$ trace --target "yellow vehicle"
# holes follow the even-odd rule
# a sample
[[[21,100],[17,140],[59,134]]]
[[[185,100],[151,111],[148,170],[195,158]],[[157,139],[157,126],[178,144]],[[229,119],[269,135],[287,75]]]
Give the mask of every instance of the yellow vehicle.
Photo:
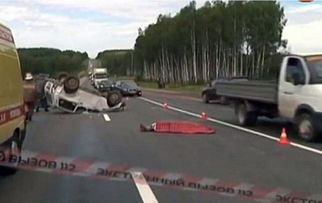
[[[25,111],[23,99],[23,88],[21,72],[19,60],[13,37],[10,29],[0,24],[0,153],[5,154],[3,153],[15,154],[19,154],[25,137]],[[0,166],[0,174],[5,175],[14,173],[17,169]]]

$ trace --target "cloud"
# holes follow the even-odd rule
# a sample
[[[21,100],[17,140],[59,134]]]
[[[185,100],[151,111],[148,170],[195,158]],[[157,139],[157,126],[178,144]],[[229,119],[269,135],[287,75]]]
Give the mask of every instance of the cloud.
[[[161,13],[170,13],[174,14],[182,7],[188,4],[190,0],[179,0],[175,1],[171,0],[154,1],[142,0],[120,0],[116,1],[96,0],[76,0],[78,1],[70,0],[9,0],[0,2],[0,8],[2,12],[2,17],[1,21],[5,22],[13,31],[16,43],[18,47],[53,47],[63,49],[73,49],[83,51],[87,51],[91,57],[95,57],[98,51],[109,49],[133,48],[139,27],[143,28],[156,21],[157,16]],[[200,1],[202,5],[204,1]]]
[[[322,19],[322,4],[307,4],[309,5],[299,6],[294,6],[286,7],[285,13],[287,18],[288,18],[288,25],[296,25],[308,23],[315,21],[320,21],[318,20]]]
[[[283,38],[288,40],[291,51],[295,53],[310,52],[322,52],[322,4],[312,3],[314,4],[309,4],[298,6],[286,6],[285,11],[288,21],[283,33]]]
[[[322,20],[318,20],[320,21],[312,21],[314,22],[298,25],[291,25],[285,28],[284,33],[284,37],[288,39],[289,43],[290,48],[291,46],[291,51],[295,53],[306,52],[322,52]]]
[[[62,49],[70,49],[88,52],[91,57],[95,57],[98,52],[107,49],[133,48],[139,27],[143,28],[156,21],[158,14],[170,14],[175,15],[182,7],[189,4],[190,0],[120,0],[116,1],[96,0],[3,0],[0,2],[1,16],[1,21],[10,27],[13,31],[16,43],[18,47],[52,47]],[[281,2],[285,7],[285,11],[288,22],[283,35],[283,39],[288,39],[291,46],[292,50],[303,51],[318,49],[322,50],[322,38],[317,36],[321,33],[322,23],[322,4],[289,4]],[[199,7],[203,5],[205,0],[196,0]]]

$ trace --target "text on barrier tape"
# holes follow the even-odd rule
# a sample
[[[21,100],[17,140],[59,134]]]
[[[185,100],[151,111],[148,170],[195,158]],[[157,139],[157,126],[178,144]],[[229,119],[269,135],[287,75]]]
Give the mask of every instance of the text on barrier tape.
[[[154,186],[164,186],[178,189],[210,193],[247,200],[262,202],[312,203],[322,203],[322,194],[313,194],[300,191],[295,191],[283,188],[273,187],[267,187],[259,186],[247,183],[237,182],[229,182],[218,179],[205,178],[195,177],[179,173],[172,173],[135,167],[131,167],[124,165],[117,165],[105,162],[93,162],[77,158],[61,157],[28,151],[24,151],[21,155],[14,155],[5,150],[0,151],[0,165],[22,169],[52,173],[68,175],[83,176],[111,180],[128,181],[132,181],[132,177],[131,172],[141,172],[148,183]]]

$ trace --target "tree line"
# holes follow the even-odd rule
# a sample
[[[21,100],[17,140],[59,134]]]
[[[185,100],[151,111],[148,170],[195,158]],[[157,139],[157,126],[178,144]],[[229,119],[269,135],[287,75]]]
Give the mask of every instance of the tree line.
[[[67,72],[72,74],[76,74],[82,70],[86,69],[87,66],[88,54],[85,52],[82,53],[69,50],[63,51],[58,49],[46,48],[19,48],[18,51],[23,76],[26,72],[30,72],[34,74],[44,73],[48,74],[53,77],[57,76],[58,73],[63,72]]]
[[[270,68],[272,61],[278,50],[282,47],[286,48],[287,41],[282,39],[282,34],[286,21],[283,8],[277,1],[230,1],[227,3],[220,1],[207,2],[201,7],[197,9],[195,1],[192,1],[173,17],[169,15],[159,15],[155,24],[151,24],[144,30],[140,29],[136,40],[134,52],[134,67],[129,70],[130,73],[146,80],[159,81],[166,83],[195,83],[207,81],[220,77],[241,76],[247,76],[251,78],[261,78],[276,75],[276,68]]]
[[[106,51],[99,52],[96,58],[96,60],[100,60],[102,68],[107,68],[108,71],[110,75],[125,76],[125,75],[129,76],[131,74],[131,70],[133,69],[134,60],[133,55],[133,50],[104,50]]]

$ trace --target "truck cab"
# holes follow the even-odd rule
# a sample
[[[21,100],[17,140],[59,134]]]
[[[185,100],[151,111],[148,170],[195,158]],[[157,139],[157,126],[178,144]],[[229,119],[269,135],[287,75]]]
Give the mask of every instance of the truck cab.
[[[278,103],[278,107],[279,115],[293,120],[296,124],[299,135],[306,140],[314,140],[322,130],[322,59],[322,55],[309,55],[307,56],[288,56],[283,59],[279,78]]]
[[[97,68],[99,69],[94,69],[93,72],[92,76],[93,84],[95,88],[99,88],[99,84],[103,82],[108,80],[108,76],[107,71],[105,68]]]

